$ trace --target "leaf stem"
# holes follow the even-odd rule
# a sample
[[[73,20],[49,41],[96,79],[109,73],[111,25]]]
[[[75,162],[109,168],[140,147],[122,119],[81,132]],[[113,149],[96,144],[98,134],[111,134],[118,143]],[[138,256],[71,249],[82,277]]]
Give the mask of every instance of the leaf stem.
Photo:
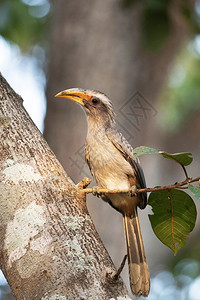
[[[187,173],[186,169],[184,165],[181,165],[184,171],[186,178],[187,180],[189,177]]]

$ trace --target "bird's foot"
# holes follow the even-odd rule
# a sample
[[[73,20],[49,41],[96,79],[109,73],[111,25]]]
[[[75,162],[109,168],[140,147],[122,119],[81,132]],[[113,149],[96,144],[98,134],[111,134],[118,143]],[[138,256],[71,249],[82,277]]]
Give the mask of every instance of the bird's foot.
[[[136,196],[137,187],[138,186],[134,185],[130,187],[132,188],[129,189],[128,195],[131,197]]]
[[[101,189],[97,186],[94,186],[92,189],[92,193],[94,196],[101,197],[101,192],[99,190]]]

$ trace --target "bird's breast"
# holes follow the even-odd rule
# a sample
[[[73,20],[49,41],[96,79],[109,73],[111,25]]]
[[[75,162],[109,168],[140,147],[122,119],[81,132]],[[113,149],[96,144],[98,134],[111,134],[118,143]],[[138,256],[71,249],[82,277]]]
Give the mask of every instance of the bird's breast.
[[[131,166],[124,158],[121,154],[115,147],[109,139],[104,136],[99,135],[88,140],[86,146],[86,154],[93,176],[94,176],[98,186],[109,189],[130,189],[130,184],[127,175],[133,174],[133,170]]]
[[[86,144],[86,158],[90,167],[92,173],[95,179],[98,186],[104,188],[112,190],[114,189],[121,190],[128,190],[130,187],[129,177],[130,175],[134,176],[134,172],[131,166],[125,159],[112,143],[109,139],[103,136],[96,136],[88,140]],[[113,194],[109,193],[109,194],[104,195],[103,200],[109,202],[114,208],[123,213],[131,216],[133,212],[134,208],[138,203],[138,197],[130,197],[126,194],[122,193]]]

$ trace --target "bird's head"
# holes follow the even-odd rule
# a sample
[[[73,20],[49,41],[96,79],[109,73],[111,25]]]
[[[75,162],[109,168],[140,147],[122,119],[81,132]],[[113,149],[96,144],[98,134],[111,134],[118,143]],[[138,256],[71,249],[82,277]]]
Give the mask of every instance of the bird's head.
[[[111,101],[109,99],[106,95],[100,92],[88,89],[72,88],[73,89],[68,89],[61,92],[56,95],[56,97],[62,97],[67,98],[76,102],[83,106],[87,114],[89,119],[99,124],[106,126],[111,126],[114,121],[114,114]]]

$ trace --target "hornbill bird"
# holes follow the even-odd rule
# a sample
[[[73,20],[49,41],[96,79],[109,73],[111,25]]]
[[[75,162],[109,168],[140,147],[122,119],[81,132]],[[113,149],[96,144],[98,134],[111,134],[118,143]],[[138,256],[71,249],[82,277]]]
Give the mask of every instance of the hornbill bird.
[[[103,188],[111,190],[115,189],[122,190],[129,190],[129,193],[111,193],[101,194],[101,198],[122,214],[126,239],[128,259],[129,269],[130,286],[133,293],[138,296],[148,296],[150,287],[150,281],[149,274],[137,212],[138,205],[142,210],[147,205],[147,197],[146,193],[134,193],[135,188],[142,188],[146,187],[144,175],[138,160],[134,156],[133,149],[121,133],[116,130],[115,125],[114,114],[111,102],[105,94],[93,90],[76,88],[72,88],[60,92],[55,96],[67,98],[79,103],[85,110],[88,122],[88,129],[85,147],[85,153],[86,161],[97,184],[97,188]]]

